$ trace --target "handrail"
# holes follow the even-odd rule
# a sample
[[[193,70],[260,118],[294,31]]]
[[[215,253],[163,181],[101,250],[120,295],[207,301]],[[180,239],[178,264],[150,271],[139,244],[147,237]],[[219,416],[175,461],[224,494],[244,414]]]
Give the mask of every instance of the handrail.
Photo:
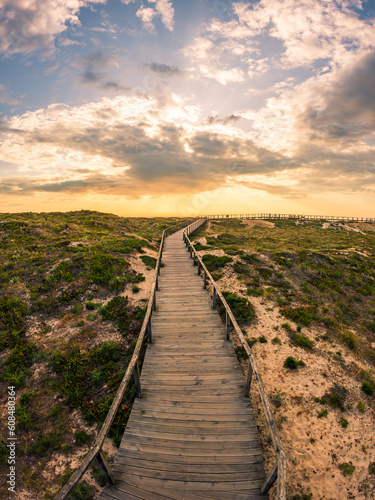
[[[277,459],[261,489],[261,494],[265,494],[270,490],[277,477],[277,500],[286,500],[286,457],[272,412],[270,405],[256,361],[251,349],[246,340],[229,306],[221,292],[219,287],[202,261],[189,237],[189,235],[201,226],[208,218],[204,218],[197,221],[186,228],[183,233],[183,238],[192,258],[194,258],[194,264],[197,260],[198,270],[198,275],[203,269],[204,288],[207,287],[207,277],[213,286],[213,303],[212,307],[215,308],[217,296],[219,297],[226,311],[226,331],[227,339],[229,339],[230,326],[233,326],[248,357],[249,363],[245,392],[245,396],[249,398],[250,386],[253,375],[257,382],[261,400],[263,404],[273,443],[276,451]]]
[[[145,316],[132,357],[110,408],[93,446],[79,466],[65,485],[58,492],[54,500],[64,500],[76,485],[80,481],[90,465],[96,459],[108,483],[114,484],[114,478],[102,450],[103,443],[108,434],[132,375],[133,375],[135,383],[137,397],[141,397],[141,390],[139,376],[139,358],[143,341],[147,331],[149,343],[152,343],[151,319],[152,311],[156,309],[156,292],[158,289],[158,280],[164,243],[166,236],[180,229],[186,225],[186,219],[165,229],[162,234],[151,292]],[[174,229],[177,225],[180,228]]]
[[[366,217],[344,216],[337,216],[327,215],[329,216],[318,215],[284,214],[266,213],[262,213],[258,214],[230,214],[208,215],[204,215],[200,217],[211,220],[214,219],[251,219],[255,220],[262,219],[280,220],[287,219],[310,220],[344,221],[347,222],[366,222],[375,223],[375,217]]]

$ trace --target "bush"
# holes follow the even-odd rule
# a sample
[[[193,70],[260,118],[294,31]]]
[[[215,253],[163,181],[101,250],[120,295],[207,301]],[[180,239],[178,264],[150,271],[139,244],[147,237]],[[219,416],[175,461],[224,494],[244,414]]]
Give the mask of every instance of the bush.
[[[361,388],[364,393],[369,396],[373,396],[375,391],[375,387],[373,383],[369,381],[365,380],[367,381],[364,381]]]
[[[85,306],[87,310],[95,310],[99,308],[100,306],[100,304],[99,303],[95,303],[91,301],[88,301]]]
[[[140,257],[143,262],[146,266],[154,269],[156,267],[157,259],[153,257],[146,255]]]
[[[42,436],[35,442],[30,446],[30,451],[31,453],[41,457],[45,457],[49,451],[59,450],[61,447],[61,438],[55,430],[51,432],[46,434]]]
[[[271,342],[274,344],[276,344],[281,345],[282,343],[280,338],[276,337],[274,337]]]
[[[334,384],[334,385],[324,396],[324,398],[327,402],[332,408],[338,408],[343,411],[345,409],[344,406],[347,396],[347,390],[343,387],[338,384]]]
[[[358,344],[359,344],[357,336],[351,331],[348,331],[341,334],[341,337],[343,341],[351,350],[355,350],[358,348]]]
[[[240,325],[248,323],[252,321],[255,316],[255,312],[253,307],[250,302],[246,298],[240,297],[235,293],[223,291],[223,295],[231,309],[236,319]],[[224,312],[224,308],[222,305],[221,312],[222,313]]]
[[[258,339],[260,343],[267,343],[268,341],[266,337],[264,336],[260,336]]]
[[[340,421],[340,423],[343,428],[347,428],[349,424],[348,420],[344,419],[346,418],[341,418]]]
[[[358,410],[362,413],[366,412],[365,411],[365,404],[363,402],[359,402],[358,405]]]
[[[309,326],[312,321],[319,321],[320,319],[316,312],[314,307],[304,308],[306,307],[298,307],[293,309],[289,308],[284,308],[280,310],[280,313],[286,317],[286,318],[291,320],[300,325],[305,326]]]
[[[301,334],[295,334],[293,340],[295,344],[299,346],[304,348],[311,349],[313,348],[313,342],[307,337]]]
[[[77,430],[74,435],[76,445],[83,445],[89,442],[90,438],[90,437],[85,431],[81,430]]]
[[[290,356],[288,357],[287,357],[284,363],[284,367],[291,369],[295,369],[299,366],[305,366],[305,363],[301,360],[296,360],[294,357]]]
[[[351,475],[352,475],[355,469],[355,467],[351,462],[347,463],[342,463],[338,466],[344,476]]]
[[[211,254],[207,254],[202,257],[202,260],[209,272],[216,271],[221,268],[225,266],[228,263],[233,261],[234,260],[230,257],[226,256],[216,256]]]
[[[132,287],[132,291],[133,293],[137,293],[141,290],[140,289],[137,285],[133,285]]]
[[[374,475],[375,473],[375,462],[371,462],[369,465],[368,469],[369,473],[369,474]]]

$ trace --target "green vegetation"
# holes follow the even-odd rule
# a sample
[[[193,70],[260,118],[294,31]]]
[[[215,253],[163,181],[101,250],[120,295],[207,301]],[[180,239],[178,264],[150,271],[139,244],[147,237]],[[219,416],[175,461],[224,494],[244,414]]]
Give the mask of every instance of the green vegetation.
[[[357,408],[358,406],[358,410],[362,413],[366,412],[365,411],[365,404],[363,402],[359,402]]]
[[[297,494],[292,497],[292,500],[311,500],[313,495],[312,494],[311,492],[310,494],[304,493],[299,493],[301,494]]]
[[[202,260],[209,272],[215,271],[225,266],[227,263],[232,262],[233,258],[226,256],[217,256],[209,254],[207,254],[203,256]]]
[[[306,336],[298,333],[293,336],[293,342],[297,345],[304,348],[308,349],[312,349],[313,347],[313,342]]]
[[[320,410],[322,411],[318,412],[317,417],[320,418],[327,417],[328,413],[329,412],[325,409],[326,410]]]
[[[375,462],[371,462],[369,465],[368,470],[369,474],[374,475],[375,475]]]
[[[373,383],[369,381],[365,380],[363,383],[361,388],[364,393],[369,396],[373,396],[375,392],[375,387]]]
[[[342,463],[338,466],[340,470],[344,476],[352,475],[355,469],[355,466],[351,463],[353,462],[344,462],[346,463]]]
[[[140,257],[144,264],[148,267],[153,269],[156,267],[157,259],[153,257],[146,255],[144,255]]]
[[[90,439],[90,437],[85,431],[81,430],[77,430],[74,435],[75,441],[76,444],[80,446],[88,443]]]
[[[227,302],[231,309],[239,325],[249,324],[253,320],[255,316],[255,312],[253,307],[249,301],[245,298],[239,296],[235,293],[232,293],[227,291],[223,291],[222,293]],[[225,311],[224,306],[221,305],[220,312],[222,315]]]
[[[375,366],[375,349],[370,347],[375,329],[374,310],[373,303],[375,292],[375,232],[370,229],[364,233],[345,230],[338,224],[332,223],[328,229],[322,229],[322,221],[313,221],[297,224],[294,220],[271,221],[275,227],[269,227],[255,223],[251,226],[240,220],[225,219],[213,221],[199,229],[196,238],[204,236],[211,249],[222,249],[228,255],[239,255],[240,259],[233,263],[233,269],[241,283],[246,284],[248,296],[261,297],[278,305],[281,313],[288,321],[296,323],[298,335],[302,328],[317,324],[327,328],[330,340],[342,343]],[[355,332],[351,332],[350,328],[355,321]]]
[[[338,408],[343,411],[345,409],[344,404],[347,398],[347,393],[348,393],[347,389],[335,383],[330,389],[329,391],[324,394],[323,400],[327,402],[332,408]]]
[[[298,368],[298,366],[304,367],[305,365],[305,363],[301,360],[296,360],[294,357],[290,356],[288,357],[287,357],[284,363],[284,367],[288,368],[293,370]]]
[[[344,419],[346,418],[341,418],[340,421],[340,423],[343,428],[347,428],[349,424],[348,420]]]

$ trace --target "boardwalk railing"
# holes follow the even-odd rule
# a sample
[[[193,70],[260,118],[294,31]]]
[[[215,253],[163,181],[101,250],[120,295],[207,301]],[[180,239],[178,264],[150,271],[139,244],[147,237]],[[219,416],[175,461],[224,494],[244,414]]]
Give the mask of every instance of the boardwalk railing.
[[[247,354],[249,362],[244,396],[249,397],[250,387],[253,376],[257,383],[260,396],[265,412],[277,458],[275,464],[272,468],[261,489],[261,494],[267,494],[277,478],[277,500],[286,500],[286,456],[282,445],[277,427],[272,413],[270,405],[255,358],[229,306],[221,292],[219,287],[207,269],[202,260],[198,255],[196,250],[189,237],[193,232],[206,222],[206,218],[196,221],[185,229],[183,233],[184,241],[198,269],[198,274],[203,273],[203,287],[207,289],[207,280],[209,280],[213,289],[212,308],[216,308],[217,299],[219,299],[225,309],[226,321],[226,336],[228,340],[231,328],[233,327],[241,343]]]
[[[368,217],[337,216],[313,215],[280,214],[269,213],[263,213],[259,214],[240,214],[232,215],[234,214],[225,215],[227,214],[215,215],[204,215],[200,218],[209,219],[255,219],[253,220],[262,219],[272,219],[276,220],[281,219],[314,220],[320,220],[336,222],[360,222],[375,223],[375,217],[370,218]]]
[[[160,273],[161,262],[164,244],[166,236],[183,228],[186,224],[186,219],[164,230],[162,236],[155,270],[155,274],[146,313],[133,355],[110,408],[107,415],[93,446],[69,480],[57,494],[54,500],[64,500],[81,479],[91,464],[96,459],[100,468],[103,473],[106,480],[109,484],[114,484],[115,480],[102,449],[104,441],[107,436],[118,410],[130,380],[133,375],[137,397],[141,397],[141,391],[139,365],[139,361],[142,345],[147,332],[148,342],[152,344],[152,338],[151,321],[152,311],[156,309],[156,292],[158,289],[158,277]]]

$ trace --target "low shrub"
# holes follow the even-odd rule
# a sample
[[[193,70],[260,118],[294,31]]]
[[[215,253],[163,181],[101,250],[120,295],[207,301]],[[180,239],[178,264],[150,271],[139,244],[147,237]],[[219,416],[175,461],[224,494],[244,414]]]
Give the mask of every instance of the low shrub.
[[[349,424],[348,420],[344,419],[346,418],[341,418],[339,422],[340,422],[340,423],[343,428],[347,428]]]
[[[290,356],[288,357],[287,357],[284,363],[284,367],[291,369],[295,369],[299,366],[305,367],[305,363],[301,360],[296,360],[294,357]]]
[[[309,349],[311,350],[313,347],[313,342],[306,336],[298,333],[294,335],[293,342],[297,345],[304,348]]]
[[[74,435],[75,443],[80,446],[81,445],[83,445],[89,442],[90,438],[90,436],[83,430],[77,430]]]
[[[216,256],[211,254],[207,254],[202,257],[203,264],[204,263],[205,264],[209,272],[215,271],[223,267],[228,263],[233,261],[234,260],[230,257],[226,256]]]
[[[375,387],[373,383],[369,381],[365,380],[363,383],[361,388],[364,393],[369,396],[373,396],[375,392]]]
[[[255,311],[248,299],[239,296],[234,292],[223,291],[223,295],[231,309],[236,319],[240,325],[250,323],[255,317]],[[224,308],[222,305],[220,313],[224,313]]]
[[[338,467],[344,476],[351,475],[352,475],[355,469],[355,467],[351,462],[347,463],[340,463]]]
[[[156,267],[157,259],[153,257],[146,255],[144,255],[140,257],[140,258],[146,266],[154,269]]]

